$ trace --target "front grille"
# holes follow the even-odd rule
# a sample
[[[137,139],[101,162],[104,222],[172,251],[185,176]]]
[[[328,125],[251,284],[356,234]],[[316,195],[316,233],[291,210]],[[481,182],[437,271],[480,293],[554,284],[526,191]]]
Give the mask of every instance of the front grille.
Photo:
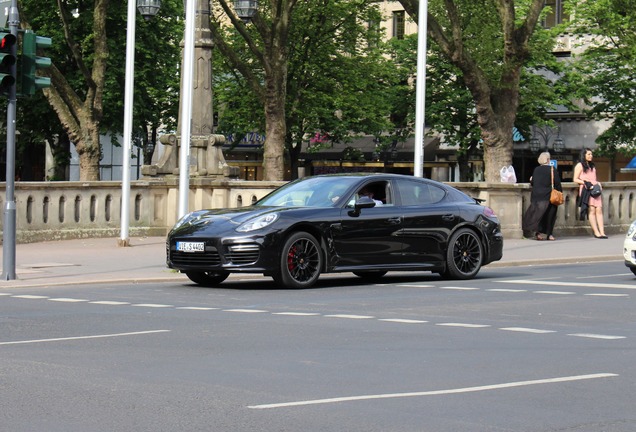
[[[233,264],[237,265],[241,265],[250,264],[256,262],[259,258],[260,250],[258,245],[252,244],[246,245],[235,245],[229,246],[227,255],[226,256],[227,260]]]
[[[170,247],[170,257],[174,266],[179,267],[186,267],[190,266],[201,267],[217,266],[221,264],[221,256],[215,247],[206,244],[204,252],[189,252],[177,251],[174,243]]]
[[[188,253],[176,251],[172,251],[171,262],[176,266],[218,266],[221,262],[220,256],[217,251],[207,251],[203,253]]]

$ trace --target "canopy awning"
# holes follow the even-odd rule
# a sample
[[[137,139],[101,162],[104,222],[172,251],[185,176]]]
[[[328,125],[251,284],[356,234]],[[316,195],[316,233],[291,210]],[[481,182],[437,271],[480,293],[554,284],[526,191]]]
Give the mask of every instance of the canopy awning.
[[[636,155],[625,167],[621,169],[621,173],[632,173],[636,172]]]

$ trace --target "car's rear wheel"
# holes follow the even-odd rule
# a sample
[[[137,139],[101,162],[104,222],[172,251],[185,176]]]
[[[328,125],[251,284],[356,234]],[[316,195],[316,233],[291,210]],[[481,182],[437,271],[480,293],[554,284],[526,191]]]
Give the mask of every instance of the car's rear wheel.
[[[388,271],[358,271],[352,273],[366,281],[372,281],[380,278],[385,275]]]
[[[636,267],[632,267],[630,268],[633,273],[634,273],[635,276],[636,274]]]
[[[319,277],[323,262],[323,258],[319,243],[315,237],[308,233],[304,232],[296,232],[288,237],[283,246],[280,261],[280,267],[278,272],[273,276],[275,281],[286,288],[298,289],[311,287]]]
[[[480,270],[483,258],[483,247],[479,238],[475,232],[467,228],[462,228],[455,232],[451,237],[448,245],[446,263],[446,271],[443,276],[453,279],[472,279]]]
[[[202,272],[198,271],[196,272],[190,271],[192,272],[185,272],[187,277],[192,281],[200,285],[208,287],[215,287],[222,283],[229,276],[229,272],[218,271],[214,272]]]

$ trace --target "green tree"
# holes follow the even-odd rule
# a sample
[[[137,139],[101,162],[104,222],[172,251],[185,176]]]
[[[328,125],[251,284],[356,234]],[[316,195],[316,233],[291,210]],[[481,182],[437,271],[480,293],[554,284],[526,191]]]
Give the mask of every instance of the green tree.
[[[428,45],[427,61],[426,110],[426,126],[432,132],[440,136],[443,142],[457,148],[456,154],[460,171],[460,181],[472,181],[473,177],[469,169],[468,159],[480,148],[482,141],[474,97],[466,85],[462,71],[450,62],[433,39]],[[551,32],[536,31],[531,41],[532,53],[522,69],[519,84],[519,103],[514,124],[525,136],[529,136],[530,125],[543,123],[545,114],[556,106],[569,104],[567,90],[561,80],[554,78],[560,75],[563,65],[551,54],[555,39]],[[417,65],[417,34],[405,36],[403,40],[391,39],[391,57],[403,80],[413,75]],[[401,100],[409,102],[403,107],[409,118],[408,122],[413,125],[415,112],[415,87],[407,86]]]
[[[67,0],[60,0],[54,3],[31,0],[21,0],[19,4],[21,25],[53,39],[53,46],[46,54],[53,59],[53,65],[46,73],[51,77],[52,87],[44,90],[44,94],[57,115],[60,123],[80,156],[80,180],[98,180],[101,154],[100,133],[117,133],[123,121],[123,75],[125,60],[126,32],[126,3],[97,0],[82,2]],[[163,0],[162,9],[166,15],[158,17],[160,22],[144,26],[141,16],[137,16],[137,42],[145,48],[139,50],[142,56],[154,49],[161,55],[145,57],[143,74],[136,73],[136,90],[140,97],[136,99],[135,112],[140,113],[135,119],[136,129],[149,125],[153,127],[174,117],[175,108],[171,110],[165,107],[177,105],[172,102],[174,96],[158,96],[178,89],[178,80],[174,78],[178,69],[178,54],[165,55],[166,47],[171,46],[176,54],[181,35],[178,30],[182,5],[179,0]],[[152,99],[150,103],[144,92]]]
[[[636,153],[636,89],[633,84],[636,80],[636,31],[634,25],[636,21],[636,0],[598,0],[593,2],[576,0],[572,0],[569,4],[571,14],[574,18],[570,25],[569,30],[583,41],[587,42],[573,63],[572,83],[577,95],[583,103],[584,110],[590,118],[598,120],[611,120],[611,126],[596,139],[599,152],[612,160],[619,153],[630,156]],[[615,172],[612,168],[612,179]]]
[[[513,148],[512,133],[520,103],[520,91],[523,69],[533,54],[531,40],[545,4],[544,0],[433,0],[429,2],[427,21],[428,36],[436,43],[444,57],[461,72],[460,76],[473,98],[484,154],[486,181],[494,182],[499,180],[499,169],[512,163]],[[419,0],[399,0],[408,14],[417,20]]]
[[[296,166],[303,142],[318,133],[330,143],[351,141],[357,134],[381,135],[389,128],[390,94],[396,75],[388,59],[383,56],[380,29],[367,23],[380,21],[379,11],[372,2],[326,0],[319,2],[303,2],[296,7],[290,19],[287,55],[284,120],[286,132],[284,142],[291,166],[292,178],[297,173]],[[262,108],[265,102],[258,91],[246,92],[248,75],[237,73],[236,63],[223,56],[226,65],[216,64],[215,69],[216,100],[222,108],[219,131],[239,133],[267,129],[267,113],[263,123]],[[253,55],[233,44],[234,54],[247,63],[258,64]],[[263,76],[265,68],[250,69],[259,86],[266,82]],[[226,40],[231,40],[232,33],[225,35]],[[281,179],[284,172],[280,171],[276,178]],[[265,146],[269,148],[271,141],[266,140]]]

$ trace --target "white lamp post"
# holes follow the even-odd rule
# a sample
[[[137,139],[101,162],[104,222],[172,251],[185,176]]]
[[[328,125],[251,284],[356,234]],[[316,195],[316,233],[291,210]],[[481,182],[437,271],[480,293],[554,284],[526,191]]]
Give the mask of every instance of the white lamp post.
[[[427,0],[419,0],[418,19],[418,37],[417,60],[416,100],[416,118],[414,148],[414,176],[419,177],[423,177],[423,160],[424,156],[423,151],[424,146],[425,110],[425,92],[426,70],[427,32]]]
[[[132,0],[128,0],[127,21],[127,34],[125,80],[124,121],[123,141],[122,180],[121,215],[121,227],[120,238],[118,242],[119,246],[129,246],[130,187],[130,166],[131,150],[132,128],[132,112],[134,85],[134,69],[136,17],[135,4]],[[160,0],[137,0],[136,3],[144,18],[148,19],[158,12],[161,3]]]

